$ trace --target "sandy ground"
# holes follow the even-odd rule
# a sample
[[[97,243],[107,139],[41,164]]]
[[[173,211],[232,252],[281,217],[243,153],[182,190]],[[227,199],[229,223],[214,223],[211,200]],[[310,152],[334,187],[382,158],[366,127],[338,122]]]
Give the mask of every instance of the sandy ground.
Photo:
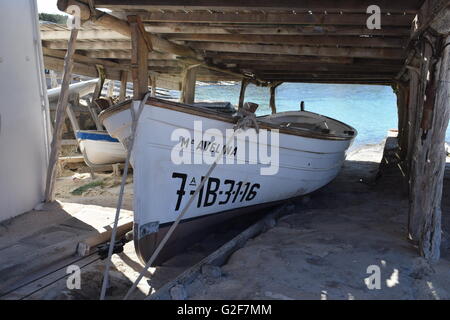
[[[78,242],[95,232],[109,229],[113,222],[120,186],[121,178],[110,173],[96,173],[94,180],[89,173],[75,173],[66,169],[57,180],[55,187],[56,191],[57,203],[39,208],[16,218],[0,229],[0,259],[5,258],[10,266],[0,264],[0,269],[4,268],[15,269],[14,276],[28,275],[36,271],[55,269],[57,261],[50,266],[40,269],[35,268],[31,272],[28,268],[20,269],[23,265],[29,264],[25,257],[31,252],[41,251],[46,253],[40,256],[46,259],[37,259],[32,262],[38,266],[43,265],[53,251],[48,248],[54,242],[70,242],[65,247],[74,251]],[[219,230],[188,249],[183,253],[167,261],[161,266],[149,269],[132,298],[142,299],[215,250],[248,226],[250,222],[246,221]],[[81,267],[81,288],[76,290],[68,290],[65,277],[47,286],[46,280],[40,281],[36,284],[20,289],[17,294],[8,294],[7,299],[23,298],[23,292],[31,292],[42,286],[43,288],[30,295],[26,295],[25,299],[60,299],[65,300],[88,299],[99,299],[105,261],[97,259],[94,253],[92,263],[85,265],[90,258],[72,263]],[[112,262],[110,287],[107,292],[107,299],[122,299],[143,268],[143,264],[137,256],[132,241],[126,244],[122,253],[113,255]],[[124,202],[121,217],[128,221],[132,214],[133,189],[132,182],[132,174],[129,174],[125,190]],[[10,270],[5,276],[5,280],[11,280],[12,274]],[[42,238],[46,239],[45,243],[38,243]],[[0,282],[0,297],[2,294],[2,286]],[[24,255],[16,254],[19,249]],[[86,171],[81,167],[81,172]]]
[[[95,173],[93,180],[90,173],[75,173],[69,170],[65,170],[60,178],[58,178],[55,187],[55,195],[58,200],[62,202],[69,203],[90,204],[112,208],[116,208],[118,196],[120,191],[121,177],[113,175],[112,173]],[[133,188],[132,186],[133,178],[132,174],[128,174],[127,182],[125,189],[122,208],[128,210],[132,210],[133,196]]]
[[[450,191],[450,171],[446,174],[443,210],[444,240],[442,244],[442,260],[437,264],[432,266],[418,256],[417,248],[406,239],[408,200],[399,174],[388,174],[375,181],[374,177],[381,159],[382,145],[375,145],[351,152],[341,173],[335,181],[312,195],[309,201],[297,204],[295,213],[281,218],[273,229],[247,242],[245,246],[234,253],[221,269],[222,275],[216,278],[200,276],[186,289],[189,299],[411,299],[450,299],[450,245],[448,240],[450,203],[448,195]],[[379,268],[381,277],[380,288],[369,290],[365,279],[374,274],[369,268]]]
[[[221,275],[200,276],[186,288],[188,299],[450,299],[450,242],[448,237],[450,227],[450,168],[446,174],[443,200],[443,221],[444,237],[442,245],[442,259],[438,264],[431,266],[418,256],[417,249],[406,237],[408,203],[405,185],[398,173],[385,173],[380,179],[375,180],[384,144],[362,147],[350,153],[341,173],[331,184],[296,203],[294,213],[280,219],[274,228],[247,242],[245,246],[233,254],[225,265],[221,267]],[[0,239],[8,239],[8,244],[1,242],[8,250],[19,238],[34,239],[31,234],[33,230],[56,224],[67,226],[68,219],[84,222],[85,226],[95,229],[111,224],[116,205],[120,182],[120,178],[110,174],[97,174],[93,180],[88,173],[67,172],[57,180],[56,193],[59,203],[53,208],[37,211],[16,218],[14,222],[0,229]],[[238,226],[211,235],[182,254],[168,261],[162,266],[150,269],[133,298],[141,299],[181,273],[237,234],[244,226]],[[98,299],[105,262],[97,260],[81,269],[82,286],[80,290],[68,290],[64,278],[30,295],[26,299]],[[121,299],[142,269],[142,265],[135,253],[133,243],[125,244],[124,252],[114,255],[111,276],[111,286],[108,292],[108,299]],[[370,266],[379,267],[381,274],[380,289],[368,290],[364,280],[372,274],[367,272]],[[130,214],[132,207],[132,174],[125,189],[124,214]],[[55,240],[46,232],[47,241]],[[30,226],[29,231],[23,229],[23,225]],[[67,236],[58,230],[59,237]],[[16,238],[9,236],[16,233]]]

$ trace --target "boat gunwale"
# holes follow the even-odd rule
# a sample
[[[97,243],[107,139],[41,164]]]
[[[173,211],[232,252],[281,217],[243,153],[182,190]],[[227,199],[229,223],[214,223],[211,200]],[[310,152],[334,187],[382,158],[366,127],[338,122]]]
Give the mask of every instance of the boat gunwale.
[[[235,124],[237,122],[229,115],[223,114],[223,113],[205,108],[161,99],[153,97],[149,97],[145,104],[151,106],[177,111],[211,119]],[[275,129],[279,130],[279,133],[303,137],[323,140],[342,141],[346,141],[353,140],[357,135],[357,130],[349,125],[338,120],[322,115],[320,115],[345,126],[353,131],[354,135],[346,137],[327,134],[322,134],[290,128],[285,128],[265,122],[258,121],[259,128],[264,129]],[[130,109],[133,100],[128,99],[110,107],[102,111],[99,115],[99,121],[103,124],[104,120],[116,113]]]

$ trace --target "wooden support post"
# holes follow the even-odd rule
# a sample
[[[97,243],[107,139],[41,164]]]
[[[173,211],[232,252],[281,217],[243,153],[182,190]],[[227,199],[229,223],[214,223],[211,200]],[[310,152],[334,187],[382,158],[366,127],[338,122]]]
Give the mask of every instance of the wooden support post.
[[[399,155],[401,160],[405,160],[407,156],[408,142],[408,97],[408,89],[407,84],[399,81],[394,85],[394,90],[397,96],[398,121],[398,135]]]
[[[148,55],[150,51],[146,36],[143,32],[144,28],[140,17],[136,15],[129,15],[128,19],[131,29],[132,52],[131,61],[131,65],[133,84],[133,100],[141,100],[148,91]]]
[[[239,99],[238,109],[240,109],[242,108],[244,103],[245,95],[246,88],[249,82],[247,78],[243,78],[241,82],[240,94]]]
[[[61,145],[62,136],[69,96],[69,86],[72,78],[73,58],[78,33],[78,29],[72,29],[64,62],[64,68],[60,96],[59,96],[56,110],[54,131],[52,141],[46,180],[46,184],[45,201],[48,202],[54,201],[54,188],[57,172],[57,166]]]
[[[81,129],[80,128],[77,117],[76,116],[74,110],[73,112],[73,107],[72,103],[68,103],[67,110],[66,109],[67,113],[69,119],[76,138],[76,132]]]
[[[107,94],[109,98],[113,97],[114,95],[114,80],[109,80],[108,85],[108,92]]]
[[[182,86],[182,91],[180,97],[180,102],[188,104],[193,104],[195,100],[195,91],[196,79],[197,67],[195,64],[194,66],[190,66],[184,69],[183,73]]]
[[[151,95],[152,97],[156,97],[156,87],[157,89],[156,82],[156,77],[155,75],[151,75],[151,80],[152,88]]]
[[[435,45],[436,52],[440,52],[438,61],[431,61],[430,70],[434,70],[430,76],[427,86],[425,101],[433,100],[432,113],[427,115],[428,110],[424,115],[429,117],[429,124],[425,128],[422,124],[415,142],[412,158],[409,231],[412,239],[418,242],[421,255],[430,261],[437,261],[440,256],[441,228],[441,201],[446,157],[444,148],[445,136],[450,114],[449,96],[450,92],[450,46],[443,47],[443,43],[450,43],[450,36],[446,36],[439,39]]]
[[[275,92],[276,94],[276,88],[282,83],[275,83],[270,86],[270,107],[273,115],[274,114],[277,112],[276,109],[276,97]]]
[[[408,175],[411,169],[411,165],[412,157],[415,141],[415,137],[417,136],[416,131],[418,120],[418,114],[419,96],[418,92],[420,91],[419,78],[419,69],[410,69],[409,74],[410,82],[409,87],[408,110],[408,146],[407,150],[406,163]]]
[[[119,101],[124,101],[126,97],[127,88],[128,72],[126,71],[121,71],[121,80],[120,78],[121,83],[119,97]]]
[[[103,66],[101,65],[96,65],[97,72],[98,76],[98,80],[92,96],[91,100],[88,105],[88,108],[91,114],[92,119],[93,119],[96,126],[97,130],[103,130],[103,127],[98,118],[98,114],[97,111],[99,112],[102,110],[96,110],[95,100],[99,98],[101,94],[105,80],[105,71]]]
[[[58,87],[58,83],[57,78],[56,71],[52,70],[50,70],[51,87],[52,88],[54,88]]]

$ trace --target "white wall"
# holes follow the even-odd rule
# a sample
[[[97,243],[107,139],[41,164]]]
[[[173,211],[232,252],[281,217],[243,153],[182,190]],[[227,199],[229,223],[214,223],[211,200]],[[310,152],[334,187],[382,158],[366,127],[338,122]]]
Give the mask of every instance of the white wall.
[[[35,0],[0,0],[0,222],[30,210],[43,200],[45,189],[45,178],[48,159],[48,104],[46,96],[46,89],[43,85],[43,69],[42,58]]]

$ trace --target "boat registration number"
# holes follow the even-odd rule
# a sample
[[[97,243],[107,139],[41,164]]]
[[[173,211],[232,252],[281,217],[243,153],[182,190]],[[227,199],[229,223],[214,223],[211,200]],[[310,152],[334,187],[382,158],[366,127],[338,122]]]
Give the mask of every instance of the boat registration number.
[[[257,192],[260,188],[260,184],[256,183],[237,181],[230,179],[221,180],[221,179],[210,176],[198,193],[197,204],[197,208],[212,206],[216,204],[220,205],[224,205],[228,203],[244,202],[253,200],[256,196]],[[189,179],[186,173],[173,172],[172,178],[180,180],[180,186],[176,192],[177,196],[175,211],[179,210],[184,197],[187,195],[192,196],[195,192],[198,182],[194,176]],[[201,181],[203,181],[205,177],[201,177]]]

